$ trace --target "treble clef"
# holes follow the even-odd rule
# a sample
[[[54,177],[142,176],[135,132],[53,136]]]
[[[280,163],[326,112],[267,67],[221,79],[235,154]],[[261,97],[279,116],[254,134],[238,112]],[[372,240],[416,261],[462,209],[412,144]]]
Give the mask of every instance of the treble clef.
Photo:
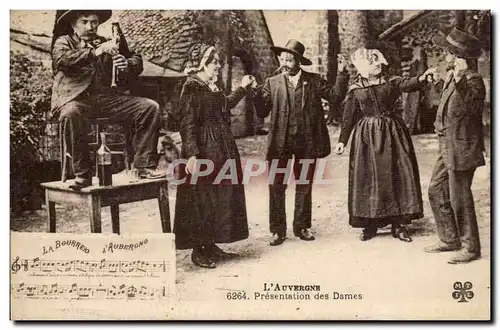
[[[15,261],[12,263],[11,270],[12,270],[14,274],[18,272],[21,268],[21,267],[18,262],[19,258],[20,257],[16,257]]]

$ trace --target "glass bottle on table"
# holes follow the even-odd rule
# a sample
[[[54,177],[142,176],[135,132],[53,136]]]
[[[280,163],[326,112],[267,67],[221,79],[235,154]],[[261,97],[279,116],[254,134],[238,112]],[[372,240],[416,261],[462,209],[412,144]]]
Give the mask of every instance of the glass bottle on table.
[[[112,185],[112,153],[107,145],[106,138],[106,133],[100,133],[101,140],[101,144],[97,152],[97,169],[99,182],[99,186],[107,186]]]

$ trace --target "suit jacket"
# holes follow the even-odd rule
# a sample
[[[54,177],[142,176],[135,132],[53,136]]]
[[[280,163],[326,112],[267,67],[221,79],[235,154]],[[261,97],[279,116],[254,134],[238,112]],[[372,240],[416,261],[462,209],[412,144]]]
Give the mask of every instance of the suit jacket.
[[[84,44],[78,36],[74,35],[63,35],[55,41],[52,51],[52,58],[54,75],[51,103],[51,109],[53,112],[73,100],[89,88],[94,80],[97,69],[101,64],[107,67],[106,62],[110,63],[111,59],[105,54],[98,57],[95,54],[95,50],[92,46]],[[132,53],[127,54],[123,54],[127,59],[129,66],[128,74],[131,76],[138,76],[143,70],[142,56]],[[111,74],[111,70],[106,72],[107,77],[106,81],[110,81]],[[103,37],[98,37],[102,43],[107,40]]]
[[[331,150],[330,140],[324,116],[321,98],[328,100],[332,107],[337,106],[342,102],[346,94],[349,78],[347,73],[338,72],[336,84],[333,86],[316,74],[303,71],[299,83],[302,89],[302,105],[304,116],[306,148],[308,158],[323,158],[330,154]],[[251,96],[254,101],[258,117],[264,118],[271,114],[270,129],[268,136],[266,160],[281,158],[285,150],[288,128],[290,108],[285,78],[284,74],[279,74],[269,78],[258,88],[252,91]]]
[[[445,117],[446,115],[444,128],[447,153],[446,165],[450,170],[463,171],[470,170],[485,165],[483,153],[484,149],[484,140],[482,118],[482,114],[484,107],[485,94],[486,94],[484,82],[480,74],[467,70],[461,80],[455,84],[451,83],[449,88],[443,90],[438,108],[438,115],[441,110]],[[445,82],[445,88],[449,83],[452,78],[450,74]]]

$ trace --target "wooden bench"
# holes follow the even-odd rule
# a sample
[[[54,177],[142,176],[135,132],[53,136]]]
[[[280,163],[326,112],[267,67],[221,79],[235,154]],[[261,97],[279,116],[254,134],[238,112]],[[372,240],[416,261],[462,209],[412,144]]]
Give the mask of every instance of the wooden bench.
[[[55,203],[86,206],[90,222],[90,228],[92,233],[102,233],[101,220],[101,208],[110,206],[113,233],[120,234],[119,207],[120,204],[142,201],[152,199],[157,199],[159,207],[161,223],[163,233],[171,233],[170,214],[168,191],[168,183],[166,178],[150,180],[148,179],[139,180],[132,182],[121,175],[113,175],[113,186],[99,186],[96,176],[93,179],[93,185],[78,191],[69,188],[69,182],[64,182],[58,181],[42,183],[41,185],[45,190],[47,217],[48,215],[48,232],[56,232],[56,220]]]

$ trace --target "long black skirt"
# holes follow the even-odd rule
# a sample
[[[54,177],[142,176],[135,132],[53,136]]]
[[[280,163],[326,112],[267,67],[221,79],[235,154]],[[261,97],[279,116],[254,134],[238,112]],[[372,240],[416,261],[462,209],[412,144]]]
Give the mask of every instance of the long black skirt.
[[[178,186],[174,226],[174,230],[177,249],[189,249],[201,245],[219,243],[231,243],[248,238],[249,234],[245,204],[245,198],[244,187],[241,185],[228,185],[222,186],[202,184],[191,185]]]
[[[363,228],[370,226],[382,227],[392,223],[407,224],[413,220],[423,217],[423,205],[418,166],[411,137],[402,119],[396,115],[390,116],[366,117],[360,120],[356,126],[353,134],[350,152],[348,207],[349,211],[349,222],[352,227]]]

